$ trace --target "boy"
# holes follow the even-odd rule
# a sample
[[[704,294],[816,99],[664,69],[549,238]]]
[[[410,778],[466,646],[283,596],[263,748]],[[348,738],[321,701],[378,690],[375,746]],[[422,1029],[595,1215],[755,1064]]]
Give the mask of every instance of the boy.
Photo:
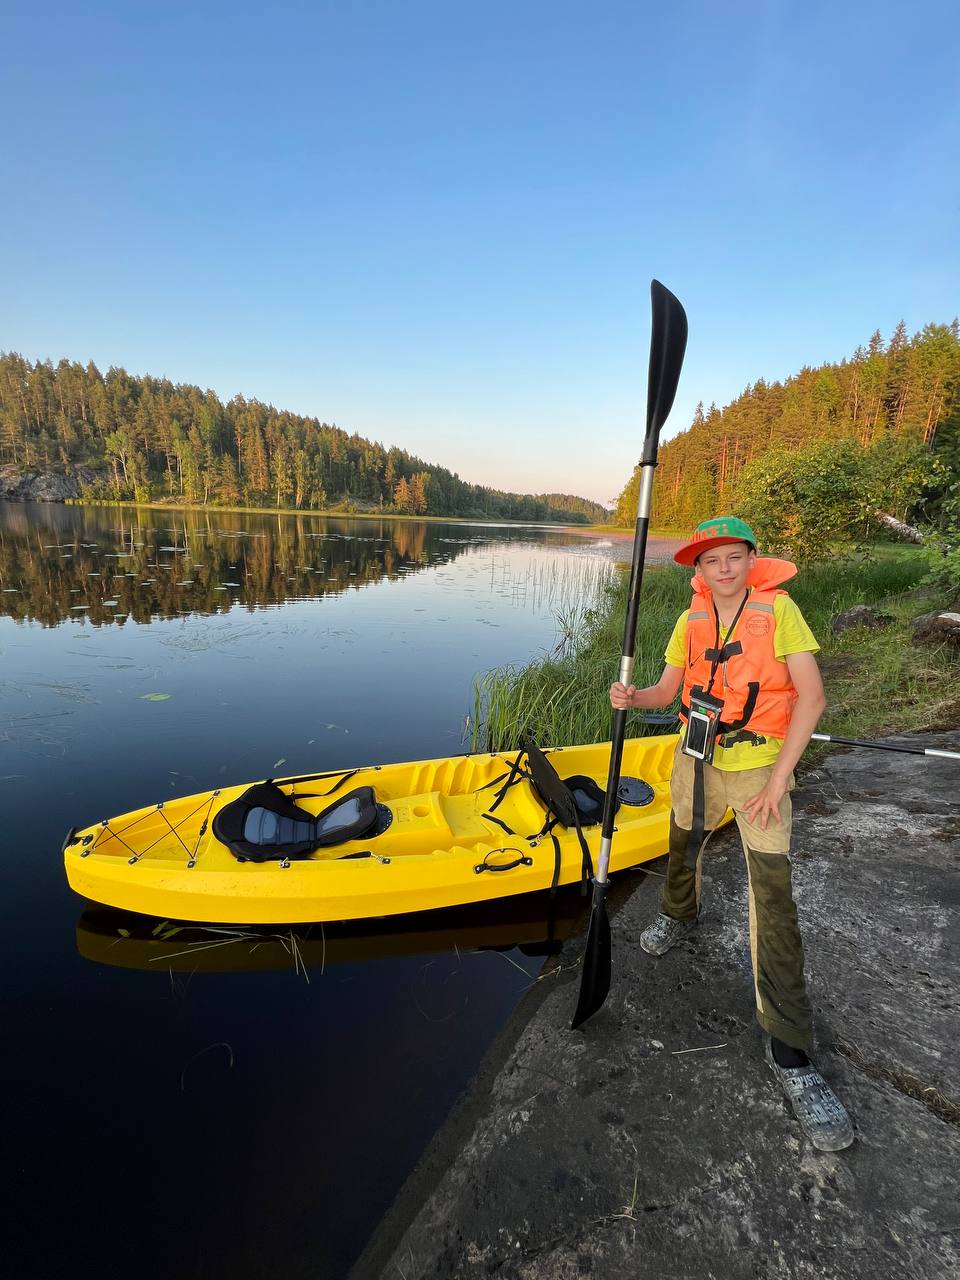
[[[672,806],[667,875],[658,918],[641,934],[640,945],[651,955],[660,956],[696,927],[700,903],[700,855],[705,836],[731,807],[738,825],[747,863],[751,949],[758,1021],[764,1033],[766,1056],[807,1136],[821,1150],[841,1150],[854,1141],[848,1113],[806,1055],[812,1044],[812,1014],[804,983],[803,952],[791,886],[790,850],[792,773],[826,704],[815,652],[820,648],[795,603],[778,587],[798,572],[790,562],[757,556],[755,536],[748,523],[730,516],[704,521],[674,559],[695,569],[692,607],[679,617],[666,649],[664,670],[657,685],[640,689],[614,682],[609,695],[614,709],[669,706],[682,686],[681,719],[689,726],[692,697],[694,722],[677,747],[671,783]],[[701,731],[710,720],[718,722],[713,755]]]

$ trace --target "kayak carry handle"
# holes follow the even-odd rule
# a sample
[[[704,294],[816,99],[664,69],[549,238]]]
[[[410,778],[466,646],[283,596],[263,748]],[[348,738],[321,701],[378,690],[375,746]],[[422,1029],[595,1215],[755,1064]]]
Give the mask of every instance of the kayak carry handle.
[[[524,854],[518,849],[505,847],[489,850],[481,863],[474,866],[475,873],[479,875],[486,871],[493,872],[505,872],[516,868],[521,865],[533,866],[533,858]],[[520,855],[512,861],[502,864],[493,864],[488,862],[489,857],[497,853],[505,853],[514,852]]]

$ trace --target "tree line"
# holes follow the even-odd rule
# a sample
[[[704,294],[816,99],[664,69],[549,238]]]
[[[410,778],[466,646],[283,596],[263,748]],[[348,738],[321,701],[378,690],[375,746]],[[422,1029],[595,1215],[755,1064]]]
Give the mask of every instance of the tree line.
[[[893,473],[881,459],[898,459],[904,472],[918,477],[912,487],[893,485],[890,505],[901,505],[901,514],[918,513],[936,519],[953,484],[960,480],[960,325],[956,319],[950,325],[928,324],[911,338],[902,320],[886,343],[878,331],[848,359],[804,369],[782,382],[757,381],[726,407],[698,405],[690,427],[661,446],[652,520],[659,527],[685,530],[711,514],[749,507],[780,473],[822,468],[829,453],[830,467],[858,477],[857,484],[874,499]],[[632,525],[636,513],[639,466],[618,499],[617,524]]]
[[[76,472],[83,496],[91,500],[175,501],[190,504],[292,508],[298,510],[375,511],[544,522],[602,523],[611,515],[603,506],[575,495],[511,493],[468,483],[447,469],[323,422],[238,396],[224,404],[214,392],[112,367],[103,375],[94,363],[28,361],[16,352],[0,353],[0,461],[25,469]]]

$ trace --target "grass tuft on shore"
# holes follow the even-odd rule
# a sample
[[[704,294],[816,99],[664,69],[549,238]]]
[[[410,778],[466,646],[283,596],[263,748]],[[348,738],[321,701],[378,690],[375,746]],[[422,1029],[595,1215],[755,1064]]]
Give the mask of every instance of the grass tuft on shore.
[[[918,614],[948,605],[946,594],[918,586],[928,567],[925,557],[914,548],[878,547],[867,559],[853,555],[805,568],[786,586],[818,638],[828,704],[820,726],[826,732],[855,738],[947,727],[960,723],[960,704],[956,690],[959,657],[949,646],[913,648],[910,623]],[[576,628],[571,628],[569,603],[562,627],[564,642],[557,652],[525,667],[505,666],[483,674],[475,682],[472,745],[473,750],[513,750],[528,727],[539,742],[555,746],[608,740],[612,719],[607,692],[619,669],[628,582],[626,570],[576,609]],[[637,636],[634,684],[654,684],[662,670],[664,649],[676,618],[690,603],[690,572],[675,565],[651,566],[645,571]],[[894,619],[879,630],[857,628],[834,636],[830,624],[837,613],[859,603],[876,606]],[[626,733],[631,736],[652,732],[637,714],[630,717]],[[810,763],[823,753],[823,748],[810,748]]]

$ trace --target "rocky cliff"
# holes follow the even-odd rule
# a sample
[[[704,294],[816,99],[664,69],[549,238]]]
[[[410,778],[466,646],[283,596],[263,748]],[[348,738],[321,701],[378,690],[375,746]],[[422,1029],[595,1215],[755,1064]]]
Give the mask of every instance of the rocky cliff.
[[[26,469],[14,464],[8,464],[0,467],[0,500],[17,501],[61,502],[79,497],[81,493],[81,484],[91,484],[96,478],[94,471],[84,467],[71,468],[67,473],[47,469],[39,470]]]

